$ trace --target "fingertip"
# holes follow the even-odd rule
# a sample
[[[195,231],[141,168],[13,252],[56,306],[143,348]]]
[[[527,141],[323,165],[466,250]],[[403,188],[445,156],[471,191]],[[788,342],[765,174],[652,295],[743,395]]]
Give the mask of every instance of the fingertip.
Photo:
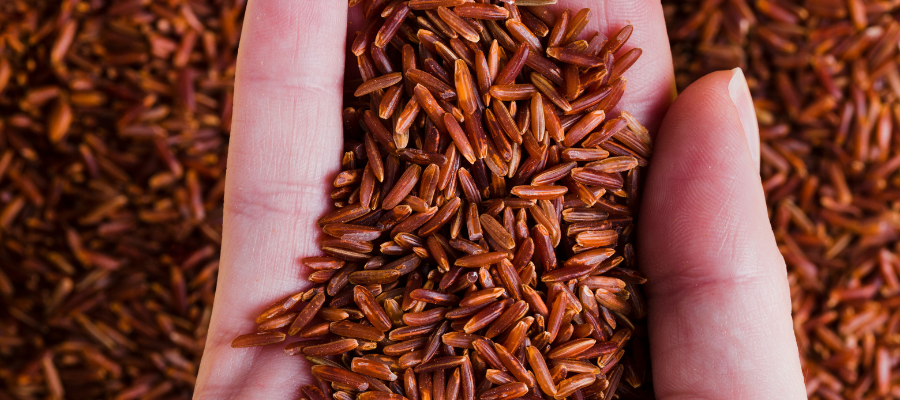
[[[748,143],[745,119],[754,114],[741,113],[752,108],[752,100],[739,71],[722,71],[709,74],[688,87],[676,100],[662,121],[645,183],[639,222],[638,248],[642,270],[649,279],[646,286],[656,393],[661,398],[761,398],[772,397],[798,399],[805,395],[790,315],[790,300],[785,267],[770,226],[756,159]]]
[[[684,90],[669,110],[661,124],[645,185],[641,213],[641,232],[654,232],[644,238],[644,269],[649,279],[671,284],[670,278],[680,279],[708,278],[712,275],[731,277],[735,273],[758,274],[754,269],[737,269],[740,264],[755,261],[759,251],[773,259],[780,258],[769,223],[760,179],[752,160],[742,122],[731,97],[730,85],[735,75],[734,71],[717,71],[704,76]],[[762,243],[751,252],[745,247],[748,242]],[[732,270],[725,267],[734,264]]]
[[[745,252],[742,246],[720,244],[714,253],[706,249],[713,244],[727,239],[739,242],[758,241],[764,245],[756,248],[764,253],[778,255],[768,218],[760,179],[747,140],[739,112],[732,100],[731,89],[735,71],[718,71],[704,76],[688,87],[674,103],[662,122],[647,177],[641,223],[648,226],[640,231],[675,235],[664,241],[658,234],[648,238],[645,272],[652,278],[692,272],[702,276],[711,273],[728,275],[734,272],[720,267],[707,269],[702,267],[722,259],[738,263],[748,261],[756,255]],[[673,255],[691,261],[684,264],[693,266],[690,270],[669,268]],[[677,245],[676,253],[666,250]],[[741,273],[754,273],[744,268]]]

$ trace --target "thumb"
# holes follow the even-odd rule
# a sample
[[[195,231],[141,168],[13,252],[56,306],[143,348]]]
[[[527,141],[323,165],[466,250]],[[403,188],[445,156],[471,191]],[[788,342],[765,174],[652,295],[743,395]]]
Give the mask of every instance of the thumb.
[[[791,308],[785,265],[777,247],[769,222],[759,172],[759,136],[752,101],[741,69],[709,74],[688,87],[669,110],[661,125],[647,177],[641,214],[639,243],[641,266],[648,279],[647,292],[655,391],[659,399],[702,398],[706,399],[761,398],[806,399],[796,342],[792,331]]]

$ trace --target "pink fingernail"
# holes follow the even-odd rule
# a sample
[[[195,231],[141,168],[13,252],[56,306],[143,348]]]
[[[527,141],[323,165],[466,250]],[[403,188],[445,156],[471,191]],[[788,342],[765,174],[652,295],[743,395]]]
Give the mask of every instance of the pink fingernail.
[[[751,156],[758,171],[760,167],[760,147],[759,130],[752,98],[744,75],[740,67],[732,70],[733,74],[728,87],[730,97],[737,110],[748,144]]]

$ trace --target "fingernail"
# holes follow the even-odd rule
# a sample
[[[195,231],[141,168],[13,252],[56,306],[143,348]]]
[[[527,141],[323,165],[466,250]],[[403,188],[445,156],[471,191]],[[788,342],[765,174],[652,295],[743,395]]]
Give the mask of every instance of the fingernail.
[[[736,68],[732,70],[733,74],[728,87],[730,97],[738,113],[747,141],[751,156],[758,171],[760,167],[760,147],[759,130],[752,98],[744,75],[741,68]]]

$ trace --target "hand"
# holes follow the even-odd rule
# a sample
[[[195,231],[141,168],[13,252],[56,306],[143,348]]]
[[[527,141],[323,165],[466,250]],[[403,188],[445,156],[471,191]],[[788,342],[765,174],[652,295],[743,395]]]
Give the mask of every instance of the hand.
[[[654,387],[658,399],[806,398],[791,321],[786,270],[769,225],[759,174],[759,136],[749,92],[740,70],[713,73],[692,84],[675,102],[672,63],[661,6],[652,0],[560,1],[574,11],[588,5],[594,10],[587,31],[598,30],[608,35],[630,22],[636,28],[626,47],[642,47],[644,56],[624,75],[630,80],[620,108],[630,111],[658,135],[644,190],[637,247],[643,272],[646,276]],[[256,0],[248,4],[239,56],[225,200],[225,224],[217,298],[196,388],[196,398],[245,398],[296,399],[301,385],[310,382],[309,367],[301,358],[284,356],[281,346],[234,350],[228,345],[235,336],[255,330],[252,319],[263,305],[308,286],[298,259],[321,254],[316,245],[319,230],[315,221],[329,209],[330,180],[339,169],[341,150],[341,99],[346,31],[351,41],[360,24],[347,26],[347,1]]]

